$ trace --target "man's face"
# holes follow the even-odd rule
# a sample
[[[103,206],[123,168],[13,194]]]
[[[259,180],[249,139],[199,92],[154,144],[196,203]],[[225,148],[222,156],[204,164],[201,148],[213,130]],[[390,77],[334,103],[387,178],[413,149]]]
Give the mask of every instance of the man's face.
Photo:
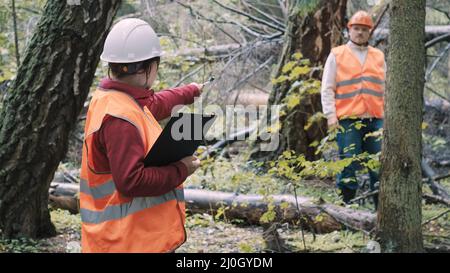
[[[350,28],[349,32],[351,41],[352,41],[358,44],[365,44],[368,42],[370,34],[370,28],[364,25],[352,25]]]

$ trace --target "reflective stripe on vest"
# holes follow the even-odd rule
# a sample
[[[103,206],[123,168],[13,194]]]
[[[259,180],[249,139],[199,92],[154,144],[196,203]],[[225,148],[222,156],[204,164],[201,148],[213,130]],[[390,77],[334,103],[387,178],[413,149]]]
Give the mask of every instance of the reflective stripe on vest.
[[[115,192],[116,188],[114,182],[111,180],[99,186],[95,187],[89,187],[86,180],[82,179],[80,179],[80,192],[89,195],[94,199],[101,199],[111,195]]]
[[[133,198],[131,202],[117,205],[110,205],[106,207],[101,211],[95,211],[81,208],[80,211],[82,222],[87,223],[97,224],[108,221],[122,218],[145,209],[151,208],[169,201],[176,200],[179,202],[184,202],[184,190],[177,188],[175,190],[159,196],[153,197],[145,197]],[[115,190],[115,185],[113,181],[109,181],[99,187],[91,188],[87,187],[86,181],[82,182],[82,192],[89,195],[90,195],[95,199],[101,198],[113,194]]]
[[[384,81],[378,78],[372,77],[360,77],[360,78],[348,80],[343,81],[339,82],[336,83],[336,87],[351,85],[363,82],[364,81],[366,81],[381,85],[384,84]]]
[[[384,106],[384,85],[385,81],[384,60],[384,56],[382,52],[375,48],[369,47],[365,63],[362,65],[352,51],[347,45],[331,49],[335,56],[337,68],[336,73],[336,90],[335,94],[336,104],[336,114],[339,119],[354,116],[365,116],[367,115],[378,118],[383,118]]]
[[[360,94],[366,94],[378,97],[382,97],[385,95],[381,92],[369,89],[360,89],[350,93],[340,94],[336,94],[335,97],[337,99],[347,99],[356,96]]]

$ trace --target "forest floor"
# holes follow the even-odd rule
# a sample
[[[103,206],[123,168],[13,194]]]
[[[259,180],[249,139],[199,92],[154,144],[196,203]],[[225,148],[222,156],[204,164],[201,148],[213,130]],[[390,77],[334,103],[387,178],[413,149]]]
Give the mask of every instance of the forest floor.
[[[181,253],[216,253],[271,252],[267,248],[263,238],[263,228],[259,226],[249,226],[238,220],[224,218],[224,215],[195,214],[187,216],[186,227],[188,239],[176,252]],[[275,178],[264,175],[258,175],[245,167],[239,156],[232,159],[217,160],[206,165],[199,170],[184,183],[187,188],[204,188],[212,190],[228,191],[244,193],[258,193],[269,190],[274,193],[284,193],[291,194],[285,185]],[[291,225],[283,224],[277,230],[284,243],[287,252],[343,252],[347,253],[362,252],[367,252],[366,246],[373,239],[363,233],[346,230],[338,231],[326,234],[314,234],[305,231],[305,243],[302,239],[302,233],[300,229]],[[75,253],[80,252],[80,214],[72,215],[67,211],[59,210],[51,210],[51,217],[58,234],[52,238],[37,240],[21,239],[0,241],[0,252],[40,252]],[[307,196],[315,198],[321,198],[327,202],[339,204],[340,202],[332,181],[314,180],[316,181],[306,181],[298,186],[297,192],[298,196]],[[450,215],[448,214],[422,227],[426,246],[437,245],[443,245],[450,246]],[[423,222],[447,210],[446,206],[423,203]],[[364,204],[353,204],[353,208],[373,211],[372,203],[368,202]],[[441,182],[450,193],[450,178]],[[424,186],[424,191],[428,192],[428,186]]]
[[[204,189],[245,194],[249,193],[258,194],[293,194],[292,184],[262,172],[257,174],[247,160],[248,155],[243,152],[249,150],[246,142],[237,142],[224,150],[219,157],[202,161],[202,167],[184,183],[186,188]],[[186,221],[187,241],[176,251],[181,253],[240,252],[270,252],[263,239],[263,228],[259,226],[251,226],[244,224],[242,220],[227,219],[225,214],[217,213],[217,215],[201,214],[188,215]],[[362,233],[347,230],[337,231],[327,234],[315,234],[308,232],[304,233],[305,243],[302,239],[302,231],[297,227],[283,223],[277,230],[285,245],[285,249],[290,252],[367,252],[366,246],[374,239]],[[51,211],[51,217],[57,232],[56,237],[39,240],[20,239],[10,240],[0,240],[0,252],[42,252],[73,253],[80,252],[80,216],[59,209]],[[431,108],[426,111],[425,120],[428,125],[424,132],[424,157],[438,175],[448,173],[450,165],[450,147],[446,144],[450,142],[450,122],[448,115]],[[321,199],[328,203],[342,205],[335,188],[334,181],[330,180],[305,180],[298,184],[296,190],[296,195]],[[423,226],[424,241],[426,246],[445,246],[450,253],[450,214],[447,214]],[[76,137],[71,137],[68,154],[55,176],[62,173],[68,173],[77,179],[79,171],[81,144]],[[422,203],[422,223],[448,210],[444,205]],[[351,208],[373,211],[371,200],[365,200],[364,203],[352,204]],[[439,181],[450,193],[450,178]],[[73,132],[78,136],[82,135],[83,127],[80,123],[78,128]],[[423,192],[431,193],[429,186],[423,185]],[[364,188],[367,188],[367,175],[358,176],[366,181]]]

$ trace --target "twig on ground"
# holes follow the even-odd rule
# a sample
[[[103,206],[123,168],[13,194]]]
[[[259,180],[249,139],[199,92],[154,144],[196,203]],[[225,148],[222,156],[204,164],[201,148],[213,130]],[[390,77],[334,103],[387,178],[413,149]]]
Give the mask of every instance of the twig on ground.
[[[429,219],[422,223],[422,226],[426,225],[431,222],[435,220],[439,219],[439,218],[444,216],[450,212],[450,209],[447,209],[447,210]]]

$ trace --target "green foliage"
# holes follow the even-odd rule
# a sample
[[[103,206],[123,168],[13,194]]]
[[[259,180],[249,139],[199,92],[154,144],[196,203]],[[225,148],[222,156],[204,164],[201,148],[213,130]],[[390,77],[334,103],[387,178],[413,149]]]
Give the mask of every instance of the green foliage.
[[[344,158],[342,159],[334,158],[334,160],[326,160],[323,158],[313,161],[308,161],[303,154],[296,155],[294,151],[285,151],[279,156],[277,160],[273,161],[268,164],[270,174],[282,177],[294,183],[298,184],[308,177],[320,177],[318,178],[334,177],[353,162],[358,162],[366,170],[378,170],[380,166],[380,162],[379,158],[381,153],[375,154],[370,154],[366,152],[354,156],[350,158]],[[327,136],[319,142],[315,142],[310,145],[312,147],[316,147],[316,153],[323,152],[335,149],[336,145],[334,140],[338,130],[343,128],[339,128],[333,131]],[[354,145],[350,145],[344,152],[354,149]]]
[[[18,238],[16,239],[12,239],[0,240],[0,252],[21,253],[36,253],[40,252],[41,245],[40,242],[32,239],[24,238]]]
[[[298,105],[300,104],[300,98],[301,100],[300,94],[293,93],[285,97],[284,101],[283,101],[286,106],[288,110],[292,110],[294,108]]]
[[[134,13],[136,12],[136,9],[134,4],[132,0],[124,0],[126,1],[122,1],[121,5],[117,13],[116,17],[119,18],[119,17]]]
[[[366,170],[378,170],[380,166],[379,158],[381,153],[375,154],[370,154],[366,152],[362,153],[351,158],[346,158],[342,159],[336,158],[332,160],[325,160],[324,158],[314,161],[307,161],[304,155],[296,155],[294,151],[286,151],[281,154],[278,159],[269,163],[269,173],[275,175],[283,177],[291,181],[298,183],[310,176],[323,178],[330,177],[334,177],[353,162],[358,162]],[[339,127],[334,130],[330,131],[328,135],[319,142],[317,141],[310,144],[310,147],[316,147],[316,154],[323,153],[329,153],[336,150],[337,145],[335,141],[338,131],[344,128]],[[307,126],[323,118],[323,114],[319,112],[315,115],[310,117]],[[380,130],[367,135],[365,137],[373,137],[382,138],[382,130]],[[344,149],[344,153],[348,152],[355,149],[355,145],[350,145]],[[354,130],[360,130],[364,125],[361,123],[356,123]]]
[[[430,146],[432,150],[436,152],[443,151],[446,149],[447,149],[448,145],[447,141],[443,138],[439,136],[430,135],[426,134],[423,134],[423,141]]]
[[[205,214],[195,214],[191,215],[188,215],[186,219],[186,226],[187,228],[198,227],[207,227],[214,223],[214,220],[213,220],[211,215]]]
[[[222,217],[225,221],[226,219],[226,211],[229,210],[229,207],[225,206],[220,206],[222,207],[219,207],[214,217],[215,220],[220,220]]]
[[[57,210],[53,210],[50,214],[52,222],[55,226],[57,231],[59,232],[78,231],[81,229],[81,220],[79,215],[73,215],[69,213],[69,212],[65,210],[58,209]]]
[[[0,33],[0,83],[1,83],[6,80],[12,79],[15,76],[16,72],[16,67],[14,55],[14,44],[10,42],[6,34],[7,33]]]
[[[334,177],[353,162],[357,160],[365,170],[372,169],[379,169],[379,158],[380,154],[372,155],[365,153],[349,158],[340,159],[335,156],[329,159],[322,158],[318,160],[312,161],[307,160],[304,155],[287,150],[282,153],[278,159],[270,162],[263,163],[259,162],[254,165],[256,168],[261,167],[268,167],[268,172],[255,174],[252,169],[248,170],[238,165],[245,161],[245,155],[241,155],[241,160],[216,160],[202,166],[204,173],[200,176],[193,176],[189,184],[198,184],[199,182],[194,180],[202,180],[201,185],[212,190],[226,191],[240,193],[255,193],[264,196],[268,209],[260,218],[260,223],[269,223],[277,220],[277,212],[270,198],[272,194],[288,193],[293,194],[292,187],[294,184],[297,190],[297,194],[302,195],[319,197],[331,203],[341,202],[333,187],[324,188],[320,186],[317,190],[303,183],[312,177],[323,178]],[[315,148],[317,153],[336,153],[336,136],[339,131],[344,129],[339,127],[334,130],[331,130],[325,138],[318,142],[310,144]],[[318,121],[323,118],[323,114],[319,113],[309,119],[308,126]],[[215,220],[223,218],[226,209],[224,206],[215,216]],[[373,134],[372,137],[381,137],[381,131]],[[208,172],[214,173],[213,179],[208,176]],[[315,221],[322,221],[323,217],[319,216]],[[363,127],[357,124],[355,130]],[[280,209],[283,210],[283,204]],[[285,208],[288,204],[284,204]]]
[[[297,5],[295,9],[295,13],[299,14],[300,17],[304,17],[305,16],[309,13],[315,11],[317,6],[320,2],[319,0],[299,0],[298,2],[297,0]]]
[[[286,74],[287,73],[291,71],[297,64],[297,62],[295,61],[290,61],[292,62],[288,62],[287,65],[286,63],[282,69],[282,73]]]
[[[359,120],[359,121],[354,122],[353,125],[356,129],[357,130],[362,130],[360,129],[364,127],[367,126],[363,124],[362,121]]]
[[[27,253],[52,252],[66,252],[66,246],[60,246],[62,238],[55,237],[53,238],[38,240],[27,238],[21,238],[2,240],[0,238],[0,252]],[[69,211],[57,209],[50,212],[52,222],[55,226],[58,233],[67,235],[70,234],[67,238],[71,238],[75,234],[80,234],[81,230],[81,222],[80,215],[73,215],[68,212]],[[79,235],[75,236],[79,238]]]
[[[310,77],[310,74],[312,70],[310,62],[308,59],[304,59],[302,54],[299,52],[292,55],[290,61],[285,64],[281,69],[281,75],[271,81],[275,85],[282,84],[290,86],[287,95],[283,98],[282,104],[284,107],[281,111],[281,115],[285,115],[287,112],[291,112],[295,108],[300,105],[305,96],[320,93],[320,88],[321,82]],[[320,114],[312,116],[307,126],[308,128],[315,122],[320,121],[324,116]]]
[[[0,83],[6,80],[14,79],[17,72],[17,68],[15,52],[15,44],[11,1],[2,1],[0,4]],[[32,31],[40,16],[42,9],[47,1],[43,0],[32,1],[20,0],[16,0],[15,3],[16,11],[17,33],[19,45],[19,52],[22,58],[23,57],[27,42],[31,37]]]
[[[272,80],[272,84],[279,84],[288,81],[292,82],[297,80],[310,73],[311,71],[311,67],[309,67],[310,63],[308,59],[302,59],[302,53],[295,53],[291,58],[291,60],[283,66],[281,70],[282,74],[279,77]]]
[[[260,217],[260,222],[263,223],[269,223],[274,221],[276,217],[275,205],[272,202],[268,204],[268,208],[266,212]]]
[[[307,123],[304,127],[305,130],[307,130],[315,123],[317,123],[323,120],[324,119],[326,119],[326,116],[321,112],[316,112],[315,114],[309,117]]]
[[[249,244],[244,242],[242,244],[241,242],[238,246],[241,253],[251,253],[255,252],[254,248]]]

